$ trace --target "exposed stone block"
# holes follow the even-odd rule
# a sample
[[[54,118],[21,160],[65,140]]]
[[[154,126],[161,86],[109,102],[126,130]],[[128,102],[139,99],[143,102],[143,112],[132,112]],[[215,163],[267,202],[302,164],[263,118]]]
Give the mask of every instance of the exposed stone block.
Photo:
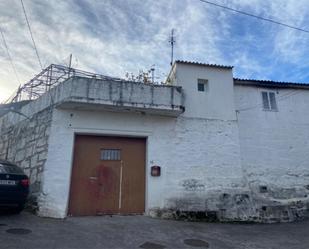
[[[12,126],[8,120],[2,123],[0,130],[0,158],[5,158],[8,145],[9,147],[8,160],[15,162],[23,168],[25,173],[30,177],[31,187],[31,194],[30,199],[35,200],[39,194],[41,187],[41,175],[44,168],[44,164],[46,160],[48,146],[47,144],[51,122],[51,117],[52,113],[49,109],[48,111],[43,111],[34,115],[30,120],[25,120]],[[37,203],[35,201],[31,203]]]
[[[44,137],[39,139],[38,138],[36,146],[39,147],[44,146],[47,142],[46,138]]]
[[[261,185],[263,186],[259,186],[259,189],[260,193],[267,193],[268,189],[267,190],[267,186]]]
[[[38,161],[41,161],[46,159],[47,157],[47,150],[44,151],[39,153],[38,156]]]
[[[22,149],[18,151],[17,152],[15,156],[15,160],[13,161],[18,162],[19,162],[25,158],[26,152],[25,154],[25,149]]]

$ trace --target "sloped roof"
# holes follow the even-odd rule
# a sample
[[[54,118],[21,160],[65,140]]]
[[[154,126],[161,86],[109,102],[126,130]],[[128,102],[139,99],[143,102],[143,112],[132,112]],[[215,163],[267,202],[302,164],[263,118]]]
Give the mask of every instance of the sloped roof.
[[[248,79],[234,78],[234,82],[235,84],[244,85],[248,85],[266,87],[285,88],[294,88],[309,89],[309,83],[290,82],[276,81],[268,80],[264,80]]]
[[[198,62],[186,61],[180,60],[176,60],[175,63],[182,64],[193,65],[204,66],[211,67],[222,68],[227,69],[231,69],[234,67],[232,66],[220,65],[216,64],[202,63]]]
[[[260,87],[281,88],[289,88],[308,89],[309,91],[309,82],[307,83],[295,82],[288,82],[280,81],[266,80],[248,79],[240,78],[233,78],[234,82],[234,84],[241,85]],[[169,78],[171,73],[173,69],[176,64],[181,64],[201,66],[212,67],[216,68],[231,69],[234,67],[232,66],[223,65],[204,63],[196,62],[192,61],[176,60],[173,65],[172,69],[169,74],[168,77]]]

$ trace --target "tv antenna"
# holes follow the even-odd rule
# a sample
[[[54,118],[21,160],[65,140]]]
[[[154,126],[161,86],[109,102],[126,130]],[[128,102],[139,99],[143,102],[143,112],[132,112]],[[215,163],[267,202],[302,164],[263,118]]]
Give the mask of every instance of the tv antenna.
[[[175,39],[174,32],[176,30],[172,29],[171,32],[171,34],[169,42],[171,46],[171,60],[170,64],[172,67],[173,61],[174,45],[176,41]]]
[[[149,72],[151,72],[151,78],[152,84],[154,84],[155,78],[155,74],[154,76],[155,70],[155,65],[153,64],[150,69]]]

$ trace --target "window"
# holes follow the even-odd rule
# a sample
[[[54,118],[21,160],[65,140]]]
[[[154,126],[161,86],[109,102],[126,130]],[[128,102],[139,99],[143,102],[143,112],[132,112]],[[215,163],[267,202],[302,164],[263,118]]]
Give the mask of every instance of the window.
[[[101,152],[101,160],[120,160],[120,150],[118,149],[102,149]]]
[[[198,91],[203,92],[205,92],[207,87],[208,80],[202,79],[198,79],[198,83],[197,85]]]
[[[266,110],[276,111],[278,110],[276,101],[276,97],[274,92],[267,92],[263,91],[262,93],[263,109]]]

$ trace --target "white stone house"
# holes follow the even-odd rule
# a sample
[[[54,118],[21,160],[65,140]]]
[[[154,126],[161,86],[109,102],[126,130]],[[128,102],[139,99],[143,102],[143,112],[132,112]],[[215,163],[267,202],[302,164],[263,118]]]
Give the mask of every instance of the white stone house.
[[[131,82],[72,77],[49,91],[39,98],[22,107],[20,111],[23,115],[8,113],[0,118],[0,155],[21,165],[31,177],[33,194],[37,196],[38,214],[42,216],[61,218],[72,215],[131,214],[137,213],[168,218],[207,218],[225,221],[237,220],[263,222],[291,221],[308,216],[309,170],[309,85],[297,83],[234,79],[232,67],[181,61],[176,61],[172,67],[165,85],[156,85]]]

